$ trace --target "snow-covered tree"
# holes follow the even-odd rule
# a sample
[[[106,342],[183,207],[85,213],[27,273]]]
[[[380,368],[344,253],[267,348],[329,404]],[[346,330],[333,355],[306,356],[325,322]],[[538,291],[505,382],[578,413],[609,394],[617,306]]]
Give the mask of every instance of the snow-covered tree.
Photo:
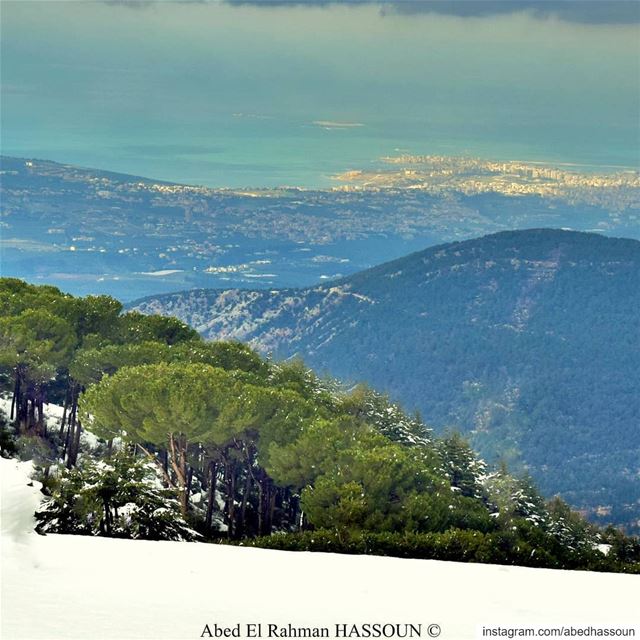
[[[36,513],[38,533],[68,533],[159,540],[191,540],[198,536],[181,517],[178,501],[173,492],[163,488],[154,466],[147,459],[135,457],[123,450],[104,461],[89,458],[73,469],[62,470],[51,496]]]

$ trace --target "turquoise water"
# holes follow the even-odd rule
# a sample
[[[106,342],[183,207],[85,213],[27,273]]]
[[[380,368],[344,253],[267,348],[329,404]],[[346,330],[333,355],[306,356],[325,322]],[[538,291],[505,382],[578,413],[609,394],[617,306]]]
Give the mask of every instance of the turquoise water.
[[[313,8],[233,6],[216,3],[143,3],[134,5],[70,2],[2,2],[2,153],[43,158],[176,181],[213,186],[329,186],[332,174],[352,168],[367,168],[381,156],[399,153],[458,155],[604,166],[613,165],[640,166],[640,36],[638,25],[577,24],[519,14],[479,18],[383,13],[375,6]]]

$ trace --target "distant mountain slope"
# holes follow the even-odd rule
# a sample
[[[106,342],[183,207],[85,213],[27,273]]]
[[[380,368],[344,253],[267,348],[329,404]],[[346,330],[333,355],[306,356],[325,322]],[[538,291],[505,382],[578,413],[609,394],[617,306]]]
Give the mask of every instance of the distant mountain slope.
[[[623,524],[637,532],[640,507],[640,241],[608,238],[594,234],[539,229],[499,233],[474,240],[441,245],[319,287],[272,291],[198,290],[144,299],[134,304],[142,312],[174,315],[190,323],[208,338],[237,338],[279,358],[300,354],[310,366],[349,381],[365,380],[403,402],[408,409],[419,409],[426,420],[438,428],[452,426],[469,433],[477,449],[490,460],[502,459],[528,469],[547,494],[559,492],[594,518]]]

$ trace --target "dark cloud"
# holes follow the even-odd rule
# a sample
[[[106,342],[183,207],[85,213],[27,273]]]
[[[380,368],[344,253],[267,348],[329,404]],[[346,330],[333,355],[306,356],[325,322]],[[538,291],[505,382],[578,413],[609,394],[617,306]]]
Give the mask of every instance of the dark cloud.
[[[143,9],[160,4],[208,4],[210,0],[98,0],[106,5],[124,7],[134,9]],[[226,0],[220,0],[224,2]]]
[[[478,17],[523,12],[528,12],[540,18],[555,17],[566,21],[593,24],[624,24],[640,22],[640,3],[635,0],[469,0],[424,0],[412,2],[393,2],[393,9],[398,12],[409,13],[427,12],[466,17]]]
[[[145,8],[155,3],[153,0],[101,0],[104,4],[112,6],[122,6],[134,9],[138,9]]]
[[[588,24],[636,24],[640,22],[640,1],[636,0],[224,0],[228,5],[250,5],[268,8],[294,6],[364,5],[368,4],[379,6],[383,15],[388,13],[403,14],[436,14],[463,17],[485,17],[526,12],[540,18],[548,18],[552,17],[569,22]]]

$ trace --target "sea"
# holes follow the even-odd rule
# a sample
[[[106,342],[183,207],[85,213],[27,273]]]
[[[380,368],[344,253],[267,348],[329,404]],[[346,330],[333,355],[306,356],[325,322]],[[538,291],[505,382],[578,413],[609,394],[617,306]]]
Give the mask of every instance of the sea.
[[[546,12],[506,11],[468,14],[426,11],[425,6],[411,3],[251,2],[79,2],[2,0],[0,151],[6,155],[50,160],[183,183],[229,188],[291,186],[322,188],[336,185],[336,173],[381,166],[380,157],[404,154],[462,156],[568,165],[584,171],[614,171],[640,168],[640,33],[637,20],[580,19]]]

